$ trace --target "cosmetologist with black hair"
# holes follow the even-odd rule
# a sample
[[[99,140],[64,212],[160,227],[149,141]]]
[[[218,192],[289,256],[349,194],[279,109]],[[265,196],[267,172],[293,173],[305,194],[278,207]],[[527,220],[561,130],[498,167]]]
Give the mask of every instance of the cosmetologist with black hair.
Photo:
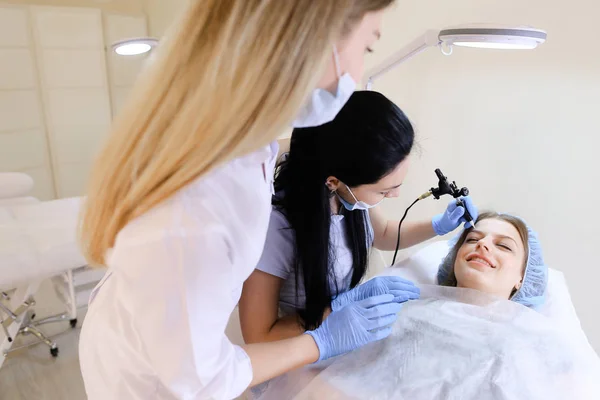
[[[272,212],[263,254],[255,270],[245,283],[239,306],[242,331],[246,343],[268,342],[293,337],[320,326],[330,312],[344,307],[347,303],[364,300],[382,294],[393,294],[397,303],[419,298],[419,289],[411,282],[398,277],[379,277],[360,284],[366,273],[370,249],[395,250],[398,231],[398,221],[387,220],[376,206],[387,198],[398,197],[410,164],[409,158],[414,142],[414,129],[404,113],[382,94],[372,91],[359,91],[354,93],[333,121],[316,127],[293,130],[289,152],[276,177]],[[444,213],[424,221],[403,223],[401,230],[400,248],[407,248],[439,235],[449,233],[465,222],[464,209],[452,201]],[[473,217],[477,219],[477,210],[469,197],[464,197],[464,203]]]

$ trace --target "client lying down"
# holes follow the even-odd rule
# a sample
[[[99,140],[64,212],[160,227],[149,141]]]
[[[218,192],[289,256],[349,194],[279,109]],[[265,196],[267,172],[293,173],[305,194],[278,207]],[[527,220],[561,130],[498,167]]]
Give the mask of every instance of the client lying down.
[[[521,219],[510,215],[487,212],[479,217],[475,229],[469,229],[464,231],[441,264],[438,273],[438,284],[447,286],[473,289],[500,298],[510,300],[534,308],[543,304],[547,283],[547,268],[543,261],[542,252],[536,233],[529,229]]]
[[[519,217],[485,212],[478,218],[475,228],[464,231],[441,264],[438,273],[439,286],[421,286],[421,299],[405,304],[389,338],[337,359],[314,378],[295,398],[304,399],[600,399],[600,362],[586,340],[576,339],[554,321],[535,311],[544,301],[547,282],[547,270],[536,235]],[[283,393],[270,392],[269,398],[289,398]]]

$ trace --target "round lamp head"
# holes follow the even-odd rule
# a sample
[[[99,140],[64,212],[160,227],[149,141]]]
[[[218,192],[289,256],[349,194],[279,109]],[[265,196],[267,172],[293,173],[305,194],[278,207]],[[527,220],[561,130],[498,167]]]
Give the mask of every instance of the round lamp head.
[[[112,50],[118,55],[129,56],[143,54],[148,52],[158,45],[158,40],[154,38],[134,38],[116,42],[111,46]]]
[[[546,41],[547,35],[545,31],[528,27],[514,27],[487,25],[465,25],[441,30],[439,34],[439,38],[442,43],[449,46],[459,46],[479,48],[502,49],[533,49]]]

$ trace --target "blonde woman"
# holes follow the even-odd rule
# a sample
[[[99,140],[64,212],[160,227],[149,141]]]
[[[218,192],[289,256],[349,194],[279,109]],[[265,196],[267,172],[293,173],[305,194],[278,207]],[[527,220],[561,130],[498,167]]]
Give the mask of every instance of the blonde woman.
[[[261,255],[269,221],[276,144],[269,145],[293,121],[294,126],[312,126],[331,121],[350,96],[362,75],[364,55],[379,38],[382,13],[394,0],[199,0],[192,2],[183,19],[160,48],[152,65],[140,80],[128,105],[117,121],[108,142],[95,166],[82,223],[82,243],[91,264],[108,266],[109,272],[93,292],[80,340],[81,368],[89,399],[228,399],[240,395],[245,389],[297,367],[346,352],[388,335],[399,307],[390,293],[350,303],[332,313],[318,329],[288,340],[238,347],[231,344],[224,333],[228,319],[239,299],[242,287]]]

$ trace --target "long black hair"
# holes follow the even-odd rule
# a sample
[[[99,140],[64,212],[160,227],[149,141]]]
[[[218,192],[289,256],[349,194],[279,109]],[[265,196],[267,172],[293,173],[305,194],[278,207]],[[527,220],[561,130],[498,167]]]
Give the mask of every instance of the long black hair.
[[[313,329],[320,326],[325,309],[330,306],[332,298],[338,294],[338,289],[331,290],[331,282],[335,282],[333,267],[334,260],[330,243],[331,206],[330,199],[332,195],[325,184],[328,177],[334,176],[350,187],[375,183],[395,169],[410,154],[414,140],[414,131],[410,122],[401,110],[383,95],[373,91],[359,91],[354,93],[340,112],[332,122],[316,127],[293,130],[289,157],[282,163],[275,181],[276,194],[272,202],[285,215],[294,231],[296,244],[294,259],[297,289],[302,276],[306,298],[306,306],[300,313],[306,329]],[[342,207],[347,243],[352,253],[353,263],[351,287],[357,286],[367,270],[369,234],[366,211],[347,211]]]

